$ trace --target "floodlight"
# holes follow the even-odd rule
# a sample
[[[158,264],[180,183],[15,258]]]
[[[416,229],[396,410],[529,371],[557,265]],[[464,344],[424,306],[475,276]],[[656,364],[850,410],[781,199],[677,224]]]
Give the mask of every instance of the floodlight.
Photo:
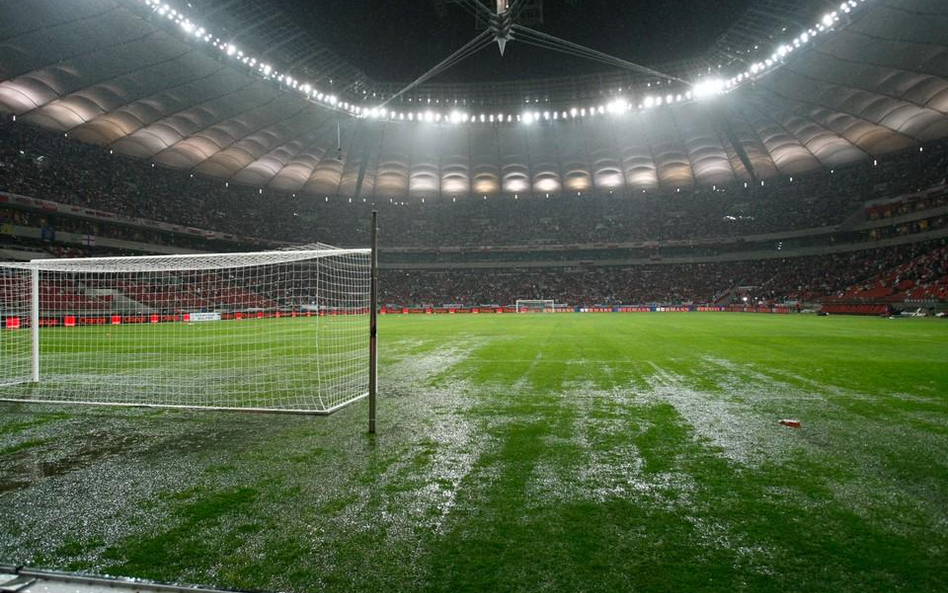
[[[693,88],[694,96],[699,99],[706,97],[713,96],[722,93],[724,89],[724,83],[721,79],[715,78],[710,79],[704,79],[697,83]]]

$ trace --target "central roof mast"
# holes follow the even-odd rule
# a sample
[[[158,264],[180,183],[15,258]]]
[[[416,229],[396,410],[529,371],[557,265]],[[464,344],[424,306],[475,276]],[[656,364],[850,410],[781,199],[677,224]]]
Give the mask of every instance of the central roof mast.
[[[479,24],[486,23],[486,29],[465,45],[396,93],[385,99],[378,107],[383,108],[398,97],[471,56],[495,41],[503,57],[508,41],[518,40],[526,44],[590,60],[668,80],[675,80],[691,87],[691,83],[680,78],[615,57],[523,26],[524,19],[536,23],[538,17],[542,22],[542,0],[491,0],[496,4],[493,10],[480,0],[452,0],[457,4],[476,17]]]

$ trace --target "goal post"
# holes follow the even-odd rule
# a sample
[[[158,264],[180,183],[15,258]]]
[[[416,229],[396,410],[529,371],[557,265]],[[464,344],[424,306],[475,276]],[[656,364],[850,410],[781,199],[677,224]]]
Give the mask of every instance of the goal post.
[[[368,395],[375,387],[371,307],[373,299],[373,249],[345,249],[320,244],[300,248],[264,252],[34,260],[23,263],[0,262],[0,401],[248,410],[327,414]]]
[[[40,353],[39,330],[40,326],[39,319],[39,314],[40,310],[39,305],[39,269],[32,269],[30,272],[31,280],[30,297],[30,330],[31,342],[30,346],[31,358],[31,382],[35,383],[39,383],[39,361]]]
[[[516,312],[556,312],[557,307],[553,299],[518,299],[515,304],[516,306]]]
[[[378,361],[377,348],[378,285],[379,281],[378,256],[378,212],[373,210],[371,214],[370,288],[369,353],[369,373],[368,382],[369,414],[368,431],[371,435],[376,433],[377,383],[377,365]]]

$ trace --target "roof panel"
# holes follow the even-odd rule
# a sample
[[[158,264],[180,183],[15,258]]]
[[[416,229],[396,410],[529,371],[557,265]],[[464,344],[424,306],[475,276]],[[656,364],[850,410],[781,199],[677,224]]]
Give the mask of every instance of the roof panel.
[[[501,188],[504,193],[517,195],[530,193],[530,175],[528,145],[522,129],[517,127],[502,127],[498,131],[499,148],[500,152],[499,157],[502,169],[501,174],[502,181]],[[449,136],[453,130],[447,128],[444,135]]]
[[[442,129],[440,125],[427,124],[414,126],[408,132],[413,134],[412,142],[411,165],[409,181],[409,196],[429,199],[440,194],[441,186],[440,170],[441,162],[441,145]]]
[[[557,194],[562,191],[561,169],[556,137],[553,126],[533,126],[524,130],[527,141],[531,164],[530,168],[532,173],[531,183],[533,192],[540,195]]]
[[[471,191],[471,166],[469,130],[469,126],[459,126],[452,128],[445,128],[442,132],[441,185],[441,192],[444,197],[455,197],[461,195],[468,195]]]
[[[602,119],[583,121],[584,134],[587,147],[594,186],[599,192],[611,192],[625,188],[625,177],[613,125],[610,121]]]

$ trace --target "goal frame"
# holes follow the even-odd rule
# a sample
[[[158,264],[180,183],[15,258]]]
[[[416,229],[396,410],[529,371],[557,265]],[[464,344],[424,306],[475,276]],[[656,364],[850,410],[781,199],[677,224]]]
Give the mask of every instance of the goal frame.
[[[552,312],[556,312],[556,304],[554,299],[517,299],[515,303],[515,308],[517,313],[530,312],[521,309],[528,304],[538,304],[542,306],[542,311],[536,311],[543,313]]]
[[[297,414],[327,416],[340,409],[363,399],[369,399],[369,432],[374,434],[376,422],[377,374],[377,334],[378,270],[377,211],[372,211],[372,242],[370,248],[354,249],[341,249],[320,245],[319,249],[289,250],[294,253],[303,254],[329,253],[336,255],[360,253],[369,255],[370,268],[369,299],[370,303],[367,348],[369,352],[368,382],[362,394],[324,409],[301,409],[266,407],[107,401],[50,399],[31,397],[8,397],[0,391],[0,402],[12,403],[160,409],[234,411],[256,413]],[[44,271],[62,271],[79,260],[86,262],[146,261],[160,259],[186,260],[219,256],[238,257],[259,255],[260,252],[218,254],[212,253],[59,259],[35,259],[28,262],[0,262],[0,267],[30,272],[30,362],[28,379],[0,383],[0,387],[42,383],[41,358],[40,273]]]

